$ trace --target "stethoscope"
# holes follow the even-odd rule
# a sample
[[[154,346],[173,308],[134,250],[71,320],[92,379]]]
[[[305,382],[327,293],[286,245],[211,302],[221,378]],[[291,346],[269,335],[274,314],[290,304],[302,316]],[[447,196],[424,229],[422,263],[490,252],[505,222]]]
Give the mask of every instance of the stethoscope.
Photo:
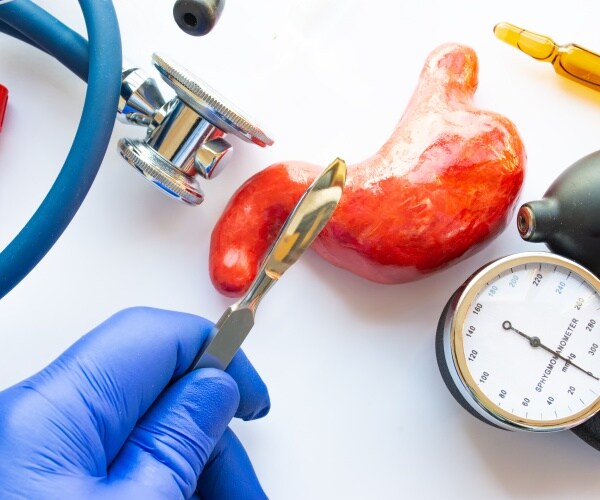
[[[222,167],[232,148],[225,136],[232,134],[247,142],[265,146],[273,142],[261,129],[229,103],[208,85],[165,56],[154,53],[153,63],[160,76],[174,90],[174,96],[164,97],[154,80],[139,68],[123,68],[117,18],[111,1],[79,0],[88,33],[88,41],[29,0],[0,0],[0,31],[30,44],[54,57],[88,84],[82,115],[70,151],[56,180],[37,210],[18,234],[0,254],[0,299],[12,290],[40,261],[63,233],[82,203],[94,180],[106,152],[115,121],[115,108],[120,120],[146,128],[146,137],[142,139],[123,139],[119,141],[119,152],[124,159],[163,192],[187,205],[198,205],[204,200],[199,180],[213,178]],[[223,9],[224,0],[176,0],[173,11],[177,23],[187,34],[200,35],[208,33],[216,23]]]

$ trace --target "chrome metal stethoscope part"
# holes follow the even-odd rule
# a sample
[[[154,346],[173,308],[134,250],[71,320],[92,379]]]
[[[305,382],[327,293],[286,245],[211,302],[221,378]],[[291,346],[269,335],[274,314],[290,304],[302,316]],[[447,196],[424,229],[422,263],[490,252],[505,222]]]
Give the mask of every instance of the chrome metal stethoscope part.
[[[158,187],[171,196],[190,205],[200,204],[203,200],[198,177],[209,179],[217,174],[232,148],[225,138],[225,134],[233,134],[245,141],[264,146],[270,145],[274,142],[256,125],[231,105],[207,84],[162,55],[153,54],[153,64],[163,79],[175,92],[176,96],[166,102],[155,81],[138,68],[129,69],[123,72],[123,81],[118,111],[120,121],[147,127],[147,135],[143,140],[126,138],[119,141],[119,150],[124,159]]]

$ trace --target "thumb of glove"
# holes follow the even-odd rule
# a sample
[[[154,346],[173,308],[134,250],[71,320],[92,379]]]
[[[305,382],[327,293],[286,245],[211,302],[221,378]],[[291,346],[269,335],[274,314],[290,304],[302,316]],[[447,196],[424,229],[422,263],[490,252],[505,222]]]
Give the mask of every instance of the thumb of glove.
[[[190,498],[195,491],[198,478],[209,457],[234,415],[239,403],[239,393],[236,383],[227,373],[214,369],[202,369],[190,373],[168,388],[140,420],[113,462],[109,471],[107,486],[113,498]],[[145,491],[139,491],[142,484]]]

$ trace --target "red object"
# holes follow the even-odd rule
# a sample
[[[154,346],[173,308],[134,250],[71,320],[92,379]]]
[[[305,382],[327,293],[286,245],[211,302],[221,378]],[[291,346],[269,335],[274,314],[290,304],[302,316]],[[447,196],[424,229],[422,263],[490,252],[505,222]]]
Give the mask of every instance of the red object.
[[[511,216],[523,182],[526,156],[523,144],[513,123],[499,114],[475,108],[472,101],[477,85],[477,56],[471,48],[448,43],[434,50],[427,59],[417,87],[405,112],[390,138],[375,155],[358,164],[349,166],[346,188],[334,216],[311,247],[331,263],[375,282],[396,283],[411,281],[443,268],[475,251],[505,228]],[[286,162],[273,165],[253,176],[234,195],[212,232],[209,268],[214,286],[223,294],[237,297],[245,292],[254,278],[262,259],[294,205],[321,167],[299,162]]]
[[[0,132],[2,131],[2,127],[8,100],[8,89],[0,84]]]

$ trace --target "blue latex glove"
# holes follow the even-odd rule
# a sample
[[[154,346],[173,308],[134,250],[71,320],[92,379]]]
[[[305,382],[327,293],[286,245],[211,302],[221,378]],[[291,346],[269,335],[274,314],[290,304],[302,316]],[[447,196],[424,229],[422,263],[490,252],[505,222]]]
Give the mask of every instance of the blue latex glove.
[[[135,308],[120,312],[82,338],[40,373],[0,393],[0,497],[35,499],[71,498],[84,499],[173,499],[199,496],[205,499],[252,499],[265,497],[243,447],[227,426],[233,415],[247,420],[261,417],[268,412],[270,403],[266,387],[243,353],[239,351],[225,373],[214,369],[201,369],[183,376],[213,326],[209,321],[192,315],[145,308]]]

